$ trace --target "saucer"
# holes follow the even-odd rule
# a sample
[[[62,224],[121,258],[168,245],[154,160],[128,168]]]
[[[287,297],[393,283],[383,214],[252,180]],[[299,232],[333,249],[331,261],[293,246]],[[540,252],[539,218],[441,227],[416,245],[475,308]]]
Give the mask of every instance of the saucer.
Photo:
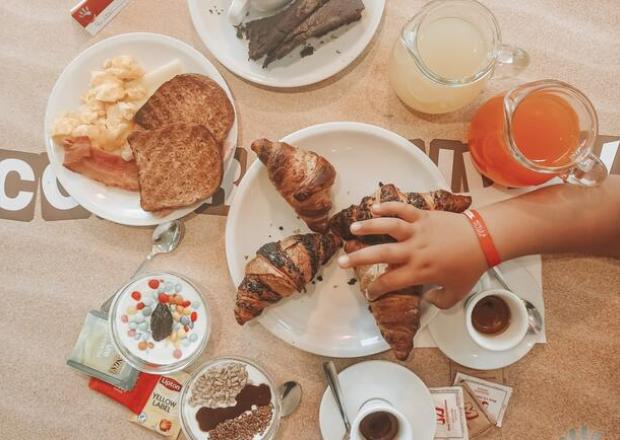
[[[484,348],[475,343],[466,330],[466,323],[465,304],[469,296],[449,310],[441,310],[437,315],[434,320],[429,323],[429,330],[439,349],[449,358],[455,362],[469,368],[484,370],[503,368],[516,362],[525,356],[540,339],[539,335],[530,333],[514,348],[504,351],[491,351]],[[510,285],[521,298],[526,299],[533,303],[541,313],[545,313],[541,295],[532,294],[540,289],[529,271],[522,267],[512,262],[502,265],[502,271]],[[498,287],[497,281],[493,280],[493,288]]]
[[[419,377],[408,369],[398,364],[385,361],[375,360],[360,363],[353,365],[339,373],[339,377],[345,402],[345,410],[351,422],[363,404],[370,399],[379,398],[387,400],[408,419],[412,427],[413,437],[417,440],[432,440],[435,433],[436,419],[434,402],[429,390]],[[323,440],[342,440],[345,429],[335,402],[330,390],[326,389],[321,401],[319,418],[320,428]]]

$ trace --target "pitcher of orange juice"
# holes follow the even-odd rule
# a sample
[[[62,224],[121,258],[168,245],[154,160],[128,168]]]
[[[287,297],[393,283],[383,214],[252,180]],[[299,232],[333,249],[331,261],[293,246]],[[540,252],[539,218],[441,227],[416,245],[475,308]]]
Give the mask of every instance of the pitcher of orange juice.
[[[510,187],[522,187],[541,184],[557,176],[568,182],[588,186],[594,186],[602,182],[607,176],[607,168],[592,152],[598,132],[598,121],[596,112],[590,100],[580,91],[568,84],[555,80],[541,80],[517,86],[506,93],[492,98],[482,105],[471,121],[468,139],[472,160],[480,172],[497,183]]]

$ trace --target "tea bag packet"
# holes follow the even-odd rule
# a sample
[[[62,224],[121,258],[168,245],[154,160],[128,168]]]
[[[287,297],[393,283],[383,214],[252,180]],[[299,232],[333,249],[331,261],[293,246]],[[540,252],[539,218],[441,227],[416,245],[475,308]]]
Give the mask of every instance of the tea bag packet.
[[[512,393],[512,388],[510,387],[481,379],[461,373],[457,373],[454,383],[455,385],[465,383],[472,392],[490,419],[496,426],[501,427],[508,403]]]
[[[463,388],[459,386],[452,387],[430,388],[430,391],[435,403],[435,408],[437,420],[437,425],[435,435],[436,440],[450,439],[451,440],[469,440],[468,428],[466,420]]]
[[[161,435],[175,439],[178,437],[181,428],[180,421],[180,401],[181,391],[190,375],[182,371],[174,374],[160,376],[150,394],[141,412],[136,415],[132,415],[129,420],[151,430],[155,431]]]
[[[136,414],[140,414],[145,405],[147,400],[160,377],[161,376],[148,374],[141,372],[132,390],[126,391],[111,385],[93,377],[88,384],[90,388],[112,399],[125,406]]]
[[[474,396],[473,393],[467,384],[463,381],[462,385],[463,391],[465,416],[468,429],[468,432],[470,439],[474,439],[489,431],[494,425],[489,418],[481,405]]]
[[[505,368],[488,370],[478,370],[466,367],[456,363],[454,361],[450,361],[450,383],[455,383],[455,378],[458,373],[461,373],[481,379],[501,384],[507,384],[507,372]]]
[[[94,310],[88,313],[73,350],[67,360],[68,365],[88,375],[99,379],[123,390],[132,390],[138,376],[138,371],[131,367],[120,355],[116,350],[109,336],[107,316],[101,311]]]

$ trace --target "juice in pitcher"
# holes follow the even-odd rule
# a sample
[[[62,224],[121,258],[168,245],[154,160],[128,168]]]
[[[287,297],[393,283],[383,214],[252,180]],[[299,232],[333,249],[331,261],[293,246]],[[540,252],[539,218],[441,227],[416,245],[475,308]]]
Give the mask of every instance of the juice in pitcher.
[[[519,86],[503,95],[492,98],[481,106],[471,121],[468,140],[473,162],[481,173],[503,186],[522,187],[541,184],[556,176],[590,186],[600,183],[606,176],[606,169],[592,153],[598,129],[596,114],[589,100],[577,90],[559,81],[545,80]]]

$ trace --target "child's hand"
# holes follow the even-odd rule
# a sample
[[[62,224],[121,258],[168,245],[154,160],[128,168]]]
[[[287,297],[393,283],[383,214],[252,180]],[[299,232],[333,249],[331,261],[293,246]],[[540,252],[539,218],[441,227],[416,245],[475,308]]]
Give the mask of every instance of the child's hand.
[[[338,263],[343,268],[350,268],[360,265],[383,263],[390,265],[389,271],[369,286],[369,299],[377,298],[386,293],[414,285],[433,284],[440,286],[427,292],[425,298],[440,308],[449,308],[466,296],[488,267],[474,231],[464,215],[437,211],[425,211],[419,210],[410,205],[397,202],[388,202],[373,206],[373,212],[378,218],[356,223],[351,226],[351,232],[356,235],[369,235],[386,234],[392,236],[398,242],[372,246],[339,258]]]

